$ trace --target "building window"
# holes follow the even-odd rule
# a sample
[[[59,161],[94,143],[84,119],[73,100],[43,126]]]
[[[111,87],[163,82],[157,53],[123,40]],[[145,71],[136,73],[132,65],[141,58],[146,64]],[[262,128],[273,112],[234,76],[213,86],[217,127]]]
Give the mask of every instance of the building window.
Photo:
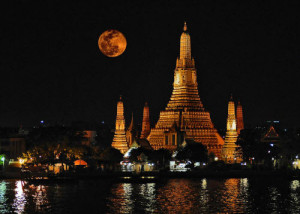
[[[175,142],[176,138],[174,133],[172,136],[172,145],[176,145],[176,140]]]
[[[165,145],[168,145],[168,136],[165,136]]]

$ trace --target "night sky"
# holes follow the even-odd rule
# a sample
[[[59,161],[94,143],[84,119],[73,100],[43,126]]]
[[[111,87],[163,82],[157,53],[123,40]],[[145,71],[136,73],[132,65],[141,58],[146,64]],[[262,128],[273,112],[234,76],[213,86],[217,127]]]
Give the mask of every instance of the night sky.
[[[228,102],[231,92],[236,101],[240,100],[243,106],[245,126],[254,126],[268,120],[279,120],[286,125],[299,127],[300,112],[299,107],[300,35],[300,1],[264,2],[258,1],[127,1],[121,4],[116,1],[92,3],[88,1],[11,1],[2,5],[1,17],[0,104],[0,126],[33,126],[41,120],[52,123],[56,122],[67,123],[74,121],[102,121],[113,124],[116,116],[116,105],[121,93],[123,97],[127,124],[133,112],[136,123],[141,123],[144,103],[148,100],[152,125],[158,120],[159,112],[165,108],[171,96],[174,70],[179,51],[179,41],[184,21],[187,22],[192,44],[192,55],[195,59],[198,77],[199,93],[205,109],[209,111],[213,122],[217,128],[225,128]],[[108,29],[117,29],[125,35],[127,40],[127,49],[121,56],[114,58],[105,57],[100,51],[97,44],[100,34]]]

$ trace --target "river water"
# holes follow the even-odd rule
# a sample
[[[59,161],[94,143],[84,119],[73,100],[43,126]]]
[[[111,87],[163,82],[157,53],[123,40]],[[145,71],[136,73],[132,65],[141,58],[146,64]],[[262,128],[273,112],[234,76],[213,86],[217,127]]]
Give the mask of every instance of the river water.
[[[77,183],[63,184],[39,185],[22,185],[22,180],[0,180],[0,213],[113,213],[272,213],[300,213],[300,184],[299,180],[291,180],[276,178],[240,178],[232,178],[230,179],[170,179],[162,183],[114,183],[108,180],[81,180]]]

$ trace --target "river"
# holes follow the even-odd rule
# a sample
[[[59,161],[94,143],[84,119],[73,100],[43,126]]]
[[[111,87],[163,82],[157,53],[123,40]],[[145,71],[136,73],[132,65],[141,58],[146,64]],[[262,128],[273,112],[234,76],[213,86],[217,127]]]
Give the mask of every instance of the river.
[[[299,180],[290,180],[282,178],[248,178],[213,179],[170,179],[161,183],[115,183],[108,180],[81,180],[77,183],[42,185],[23,185],[22,180],[0,180],[0,213],[113,213],[271,213],[300,213],[300,184]]]

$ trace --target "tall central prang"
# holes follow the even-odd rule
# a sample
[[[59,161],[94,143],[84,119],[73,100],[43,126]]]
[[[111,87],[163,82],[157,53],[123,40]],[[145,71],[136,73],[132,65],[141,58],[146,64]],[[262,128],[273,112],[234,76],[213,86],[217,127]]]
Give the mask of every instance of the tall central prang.
[[[177,60],[174,75],[173,91],[169,102],[165,110],[160,112],[160,116],[155,128],[152,129],[148,139],[151,145],[155,149],[164,148],[172,150],[175,150],[182,139],[192,139],[196,142],[201,143],[206,146],[209,152],[213,152],[216,156],[221,157],[221,151],[224,141],[215,129],[210,117],[210,113],[206,112],[200,99],[198,92],[197,73],[194,60],[191,55],[191,41],[189,33],[187,31],[187,26],[185,22],[182,35],[181,33],[180,44],[180,56]],[[182,132],[184,136],[182,138],[181,134]]]

